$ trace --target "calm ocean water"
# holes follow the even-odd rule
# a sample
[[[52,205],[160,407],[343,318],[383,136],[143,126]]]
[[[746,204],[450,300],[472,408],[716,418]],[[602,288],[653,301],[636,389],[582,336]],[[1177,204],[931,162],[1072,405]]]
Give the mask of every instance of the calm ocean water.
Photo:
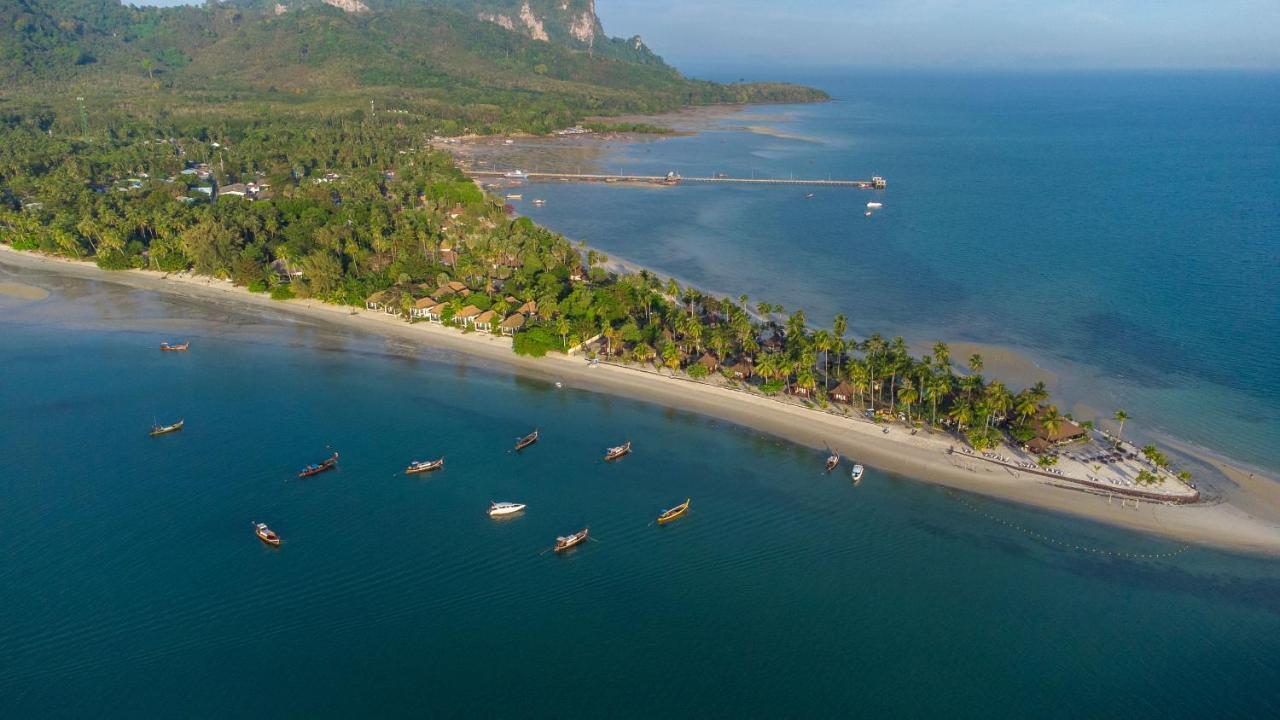
[[[707,186],[670,189],[550,184],[526,192],[549,200],[545,208],[521,207],[536,220],[616,255],[710,289],[805,308],[813,321],[825,324],[837,311],[847,314],[855,331],[903,334],[912,341],[967,340],[1013,346],[1060,375],[1067,408],[1080,401],[1105,415],[1122,406],[1136,419],[1126,429],[1167,433],[1251,463],[1280,468],[1280,75],[1215,73],[1194,75],[866,75],[799,78],[828,89],[837,100],[829,104],[750,108],[695,136],[612,147],[603,164],[612,170],[793,177],[888,177],[889,187],[879,192],[820,189],[806,202],[802,188]],[[885,203],[875,217],[862,216],[870,199]]]
[[[114,286],[28,273],[19,278],[55,291],[43,302],[0,301],[0,716],[277,716],[690,717],[865,716],[1200,718],[1280,715],[1280,572],[1275,563],[1192,548],[1170,559],[1141,560],[1063,549],[986,518],[979,511],[1074,545],[1131,553],[1171,553],[1176,544],[1001,504],[869,470],[861,486],[819,472],[823,455],[746,430],[669,409],[566,388],[453,356],[279,317],[181,302]],[[543,553],[554,537],[587,525],[598,540],[565,556]],[[293,479],[298,467],[325,456],[328,444],[342,451],[341,469],[304,481]],[[446,470],[422,479],[398,474],[408,459],[446,455]],[[483,514],[490,499],[528,502],[524,516],[496,523]],[[656,513],[688,496],[694,498],[690,516],[664,528],[650,525]],[[251,520],[267,521],[284,536],[283,548],[268,549],[251,534]],[[612,466],[600,462],[601,449],[630,437],[636,454]],[[545,439],[521,457],[508,452],[513,440],[537,424]],[[150,422],[183,417],[187,430],[149,439]],[[190,338],[188,354],[159,353],[158,341]]]

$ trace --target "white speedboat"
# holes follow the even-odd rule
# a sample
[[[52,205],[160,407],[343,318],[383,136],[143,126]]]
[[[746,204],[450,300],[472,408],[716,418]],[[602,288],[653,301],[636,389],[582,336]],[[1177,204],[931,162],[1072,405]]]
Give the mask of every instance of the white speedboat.
[[[853,482],[856,483],[860,482],[864,474],[865,470],[864,466],[860,464],[855,464],[851,471],[851,477]]]
[[[492,502],[488,512],[491,517],[505,516],[517,513],[525,509],[527,504],[507,502]]]
[[[503,174],[503,177],[511,179],[520,179],[527,178],[527,174],[523,171],[519,169],[514,170],[510,171]]]
[[[867,202],[866,207],[869,209],[879,209],[883,207],[883,203],[871,201],[873,202]]]
[[[506,197],[507,200],[522,200],[522,194],[507,194]]]

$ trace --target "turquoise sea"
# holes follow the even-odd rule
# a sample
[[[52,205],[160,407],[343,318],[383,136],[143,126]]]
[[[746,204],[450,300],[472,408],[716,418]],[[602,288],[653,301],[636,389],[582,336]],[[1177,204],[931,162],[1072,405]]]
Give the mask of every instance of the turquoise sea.
[[[810,320],[826,326],[835,313],[845,312],[855,333],[903,334],[911,342],[970,341],[1012,347],[1060,377],[1056,394],[1080,417],[1108,416],[1121,406],[1134,418],[1125,429],[1146,438],[1172,436],[1252,464],[1280,471],[1280,76],[1275,73],[944,75],[940,74],[820,74],[796,78],[827,89],[836,100],[814,105],[753,107],[706,125],[694,136],[610,146],[600,164],[609,171],[816,178],[888,178],[885,191],[689,185],[671,189],[539,183],[525,193],[549,201],[543,209],[521,203],[520,212],[611,254],[714,291],[806,309]],[[869,200],[885,206],[869,219],[862,214]]]
[[[870,470],[860,486],[821,471],[823,454],[693,414],[574,389],[453,355],[256,311],[192,303],[107,284],[0,268],[0,278],[47,287],[54,295],[39,302],[0,301],[0,717],[222,717],[240,714],[275,717],[821,717],[1254,718],[1280,715],[1280,569],[1273,560],[1233,556],[1024,509]],[[545,552],[554,537],[589,525],[596,540],[562,557]],[[327,454],[329,445],[341,451],[340,469],[300,482],[296,469]],[[445,455],[445,471],[413,479],[398,473],[410,459]],[[527,502],[525,515],[497,523],[483,513],[491,499]],[[651,524],[658,511],[692,496],[690,516],[663,528]],[[279,550],[266,547],[251,534],[252,520],[268,521],[285,539]],[[611,466],[600,461],[602,448],[630,438],[636,453]],[[537,424],[544,440],[520,457],[508,452],[514,440]],[[181,433],[150,439],[152,421],[188,423]],[[160,353],[160,339],[190,339],[189,354]]]

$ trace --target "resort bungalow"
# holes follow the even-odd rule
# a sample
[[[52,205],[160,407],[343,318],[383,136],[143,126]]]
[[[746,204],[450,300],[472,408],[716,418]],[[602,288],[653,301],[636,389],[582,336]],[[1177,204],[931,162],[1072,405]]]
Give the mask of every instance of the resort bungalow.
[[[745,360],[741,360],[730,368],[729,371],[736,380],[746,380],[753,376],[753,366]]]
[[[444,309],[448,306],[444,303],[437,303],[425,310],[424,317],[430,322],[438,323],[441,322]]]
[[[836,402],[846,403],[851,403],[855,395],[855,389],[846,381],[842,381],[830,391],[829,395],[832,400]]]
[[[719,368],[719,360],[711,352],[706,352],[698,359],[697,363],[702,365],[707,368],[708,373],[715,373]]]
[[[434,298],[429,297],[425,297],[416,301],[414,305],[410,310],[411,318],[426,319],[428,310],[439,304]]]
[[[537,313],[537,303],[535,300],[531,300],[518,307],[517,312],[526,316],[531,316]]]
[[[383,310],[388,302],[390,302],[390,291],[383,290],[374,293],[366,299],[366,308],[375,311]]]
[[[465,326],[473,324],[476,318],[483,312],[473,305],[469,305],[464,308],[454,315],[454,319]]]
[[[500,329],[503,335],[512,336],[523,327],[525,320],[524,315],[517,313],[508,317],[500,323]]]
[[[472,323],[477,331],[491,332],[494,318],[496,317],[496,313],[492,310],[486,310],[476,317]]]

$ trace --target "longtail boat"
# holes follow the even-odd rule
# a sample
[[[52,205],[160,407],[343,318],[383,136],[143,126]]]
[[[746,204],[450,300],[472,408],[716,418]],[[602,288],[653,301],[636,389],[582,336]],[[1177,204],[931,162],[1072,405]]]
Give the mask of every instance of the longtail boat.
[[[537,442],[539,438],[539,430],[535,429],[533,432],[519,439],[515,446],[515,451],[518,452]]]
[[[826,472],[830,472],[839,465],[840,459],[838,452],[833,451],[826,461],[825,468]]]
[[[588,527],[572,535],[557,537],[554,551],[558,553],[565,551],[587,540],[588,536]]]
[[[171,344],[167,342],[162,342],[159,348],[163,351],[169,351],[173,352],[178,351],[187,351],[189,348],[189,341],[184,341],[183,343],[177,344]]]
[[[604,459],[606,461],[612,461],[631,453],[631,442],[627,441],[626,443],[620,446],[612,447],[607,449]]]
[[[522,503],[504,502],[492,502],[488,512],[489,517],[499,517],[517,513],[525,509],[526,505]]]
[[[151,437],[176,432],[182,430],[184,426],[185,420],[179,420],[178,422],[169,425],[161,426],[155,424],[149,433]]]
[[[264,523],[254,522],[255,534],[265,543],[274,547],[278,547],[281,543],[280,537]]]
[[[657,518],[657,523],[660,525],[670,522],[682,516],[687,513],[690,503],[690,499],[688,498],[681,504],[666,510]]]
[[[405,470],[405,474],[413,474],[429,472],[443,468],[444,464],[444,457],[430,461],[422,461],[414,460]]]
[[[307,466],[296,475],[300,478],[310,477],[334,468],[337,464],[339,455],[336,451],[331,457],[318,464],[312,464]]]

